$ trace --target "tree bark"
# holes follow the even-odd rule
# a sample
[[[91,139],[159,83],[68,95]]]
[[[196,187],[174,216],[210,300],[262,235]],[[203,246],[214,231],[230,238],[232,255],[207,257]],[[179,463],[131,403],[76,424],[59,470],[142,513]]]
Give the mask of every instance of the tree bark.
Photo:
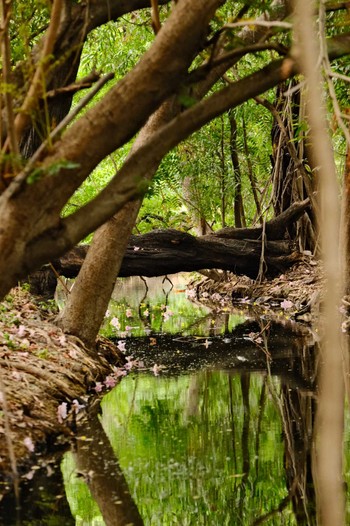
[[[214,235],[201,236],[197,238],[187,233],[171,229],[165,230],[155,230],[147,234],[131,236],[130,241],[125,253],[119,272],[120,278],[134,275],[147,276],[159,276],[184,271],[197,271],[203,268],[210,269],[221,269],[231,271],[237,274],[246,275],[254,278],[258,275],[261,252],[261,240],[251,239],[233,239],[221,238]],[[300,254],[292,251],[286,241],[267,241],[265,245],[265,262],[267,266],[267,275],[275,275],[285,270],[300,258]],[[88,245],[80,245],[71,250],[64,256],[53,263],[56,270],[67,277],[75,277],[78,273],[88,252]]]
[[[129,240],[133,228],[143,199],[139,199],[128,203],[116,214],[96,231],[89,251],[81,266],[75,285],[67,299],[65,307],[57,321],[58,324],[65,332],[78,335],[88,346],[93,346],[110,300]],[[131,153],[141,146],[151,133],[170,119],[173,114],[173,104],[164,103],[148,121],[141,131],[134,144]],[[146,175],[147,179],[151,180],[158,167],[158,163],[154,164]]]
[[[318,404],[315,423],[313,464],[312,468],[316,490],[317,522],[321,526],[343,526],[346,522],[346,505],[343,476],[344,472],[343,452],[344,442],[345,389],[344,357],[346,352],[340,328],[341,320],[339,309],[344,291],[342,263],[339,253],[341,249],[339,242],[340,215],[339,188],[330,138],[324,101],[322,68],[315,68],[315,64],[321,59],[321,65],[324,66],[326,53],[322,24],[326,24],[323,2],[319,12],[319,22],[321,26],[316,32],[313,15],[317,2],[306,2],[295,0],[294,45],[293,54],[298,61],[307,86],[306,97],[306,112],[309,129],[309,139],[313,165],[318,167],[319,193],[318,197],[322,206],[320,238],[325,280],[325,287],[323,299],[323,313],[319,376]],[[320,40],[319,33],[323,36]]]
[[[57,322],[66,332],[76,334],[91,346],[93,345],[113,290],[116,278],[120,271],[126,248],[143,199],[141,198],[127,204],[110,220],[95,233],[92,245],[80,271],[74,287],[67,301],[65,308]],[[149,119],[137,138],[132,149],[129,158],[142,146],[153,133],[158,131],[173,118],[181,112],[181,106],[175,96],[169,101],[164,103]],[[215,75],[209,75],[207,80],[198,84],[194,90],[195,96],[199,101],[216,81]],[[162,156],[157,155],[150,162],[143,174],[144,178],[150,181],[156,172]],[[278,0],[273,2],[274,10],[278,5],[283,8],[279,10],[279,16],[283,17],[285,5]],[[217,74],[224,72],[228,65],[222,65],[215,68]],[[244,37],[247,41],[252,32],[247,32]],[[159,144],[156,149],[159,154]],[[145,158],[141,162],[145,164]]]
[[[99,161],[133,136],[162,101],[175,92],[185,78],[193,57],[203,45],[209,21],[222,0],[209,0],[205,6],[199,1],[182,0],[176,7],[152,45],[134,69],[127,74],[98,104],[72,125],[55,145],[41,166],[42,174],[31,184],[26,185],[24,179],[14,181],[0,197],[0,213],[3,227],[0,231],[0,251],[3,257],[2,262],[8,269],[1,273],[0,298],[14,285],[24,270],[33,264],[37,266],[42,257],[48,258],[48,240],[54,241],[55,249],[62,250],[65,243],[61,235],[66,231],[71,243],[73,239],[60,219],[61,210],[67,200]],[[122,205],[141,194],[134,182],[123,188],[124,195]],[[56,177],[50,177],[50,166],[62,164],[62,158],[72,167],[59,169]],[[113,211],[109,213],[93,227],[92,232],[119,209],[115,206]],[[40,210],[38,218],[36,210]],[[138,172],[135,177],[139,180]]]
[[[144,235],[131,236],[124,257],[121,255],[120,244],[108,243],[108,249],[113,261],[104,260],[102,266],[106,275],[113,274],[109,286],[113,286],[117,275],[124,277],[135,275],[152,276],[163,275],[183,271],[193,271],[205,268],[219,268],[255,278],[259,271],[262,243],[262,227],[237,229],[225,228],[207,236],[195,237],[187,233],[171,230],[156,230]],[[284,239],[284,234],[291,223],[299,219],[308,206],[308,199],[300,203],[295,203],[281,215],[265,224],[265,250],[266,276],[274,275],[285,270],[302,257]],[[85,288],[78,293],[78,300],[68,300],[69,307],[63,317],[62,326],[74,331],[74,326],[69,327],[69,314],[78,317],[78,326],[82,325],[83,301],[89,301],[89,294],[97,303],[97,310],[103,308],[103,314],[107,307],[98,297],[100,293],[106,298],[110,292],[106,293],[104,281],[105,276],[96,269],[98,279],[91,281],[95,269],[92,265],[83,283]],[[68,278],[76,278],[89,251],[89,245],[78,245],[61,257],[52,262],[56,272]],[[51,268],[46,266],[30,275],[29,280],[33,292],[40,294],[53,294],[56,284],[54,273]],[[128,211],[131,218],[137,211],[130,206],[123,211],[125,220]],[[85,315],[96,316],[89,302],[86,306]],[[85,338],[89,339],[91,328],[84,332]],[[121,240],[122,236],[118,238],[117,234],[109,229],[110,233]],[[95,292],[90,290],[91,285],[95,287]],[[115,246],[116,256],[111,250]],[[118,225],[120,220],[112,222]],[[112,268],[117,268],[115,275]],[[82,293],[82,304],[79,300]],[[74,306],[75,301],[79,307]],[[115,266],[117,261],[119,266]]]
[[[25,173],[14,180],[0,197],[0,252],[2,256],[0,263],[0,297],[4,296],[18,281],[43,264],[63,254],[88,234],[100,226],[130,200],[140,196],[142,192],[142,179],[154,162],[159,162],[170,149],[214,117],[275,85],[282,80],[294,75],[296,71],[293,59],[289,58],[272,62],[268,66],[214,94],[188,109],[153,135],[151,139],[128,160],[106,188],[92,201],[68,217],[61,218],[61,212],[68,199],[102,158],[129,139],[143,124],[151,113],[188,78],[187,72],[194,54],[202,47],[208,23],[220,1],[212,0],[204,5],[199,2],[183,0],[177,5],[157,36],[153,44],[134,69],[130,72],[93,108],[89,110],[68,129],[38,166],[37,179],[27,182]],[[342,35],[328,41],[330,59],[349,53],[350,35]]]

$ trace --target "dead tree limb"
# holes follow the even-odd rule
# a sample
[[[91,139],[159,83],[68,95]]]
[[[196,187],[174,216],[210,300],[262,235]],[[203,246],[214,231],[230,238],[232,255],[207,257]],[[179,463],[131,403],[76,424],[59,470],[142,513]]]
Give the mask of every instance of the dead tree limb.
[[[195,237],[187,233],[171,229],[154,230],[146,234],[131,236],[122,264],[119,276],[124,277],[135,275],[146,276],[159,276],[184,271],[194,271],[202,269],[219,269],[231,271],[237,274],[256,278],[259,272],[261,255],[262,227],[254,228],[226,228],[209,235]],[[264,252],[265,276],[272,276],[283,272],[294,263],[300,259],[300,254],[293,250],[290,240],[283,238],[289,225],[299,219],[309,205],[309,201],[305,200],[299,203],[295,203],[283,213],[265,224],[264,239]],[[88,245],[78,245],[68,252],[62,257],[52,262],[56,272],[61,275],[70,278],[76,277],[80,269],[89,247]],[[44,290],[52,290],[56,282],[52,275],[52,271],[48,265],[39,271],[29,276],[33,291],[40,293]]]

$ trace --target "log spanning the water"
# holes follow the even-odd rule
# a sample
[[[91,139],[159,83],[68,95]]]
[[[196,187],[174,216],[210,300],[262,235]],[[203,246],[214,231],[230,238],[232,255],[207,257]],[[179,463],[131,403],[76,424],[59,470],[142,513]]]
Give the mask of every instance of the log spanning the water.
[[[174,273],[182,271],[193,271],[203,269],[219,269],[231,271],[237,274],[243,274],[256,278],[260,268],[262,253],[262,244],[264,244],[264,267],[267,275],[273,275],[282,272],[298,259],[299,254],[292,251],[287,241],[283,237],[288,227],[299,219],[309,205],[309,199],[299,203],[295,203],[279,216],[266,223],[263,236],[263,228],[225,228],[209,235],[198,237],[172,229],[155,230],[143,235],[132,235],[118,276],[122,277],[135,275],[150,276],[156,276]],[[74,248],[58,260],[53,263],[58,272],[67,277],[76,277],[89,247],[85,244]]]
[[[120,278],[134,275],[147,276],[159,276],[184,271],[193,271],[203,269],[220,269],[232,271],[238,274],[244,274],[254,278],[258,275],[262,246],[259,240],[221,238],[211,235],[196,238],[190,234],[171,229],[165,230],[155,230],[143,235],[131,236],[129,245],[126,251],[119,274]],[[291,251],[286,241],[266,241],[265,246],[265,253],[264,260],[267,272],[272,275],[283,271],[297,260],[298,254]],[[54,267],[58,273],[71,278],[76,276],[82,264],[88,249],[88,244],[76,247],[54,263]]]
[[[194,271],[204,269],[222,269],[256,278],[263,261],[264,275],[275,275],[284,271],[300,258],[300,254],[292,250],[289,242],[283,238],[289,226],[299,219],[309,205],[309,201],[305,200],[299,203],[295,203],[279,216],[266,223],[265,227],[251,228],[225,228],[212,234],[198,237],[172,229],[155,230],[143,235],[132,235],[119,272],[120,277],[137,275],[150,277],[164,275],[184,271]],[[77,276],[88,250],[89,245],[80,245],[75,247],[59,259],[52,262],[53,266],[57,273],[69,278],[73,278]],[[34,286],[39,273],[44,271],[40,271],[29,279]],[[49,279],[54,280],[52,274]]]

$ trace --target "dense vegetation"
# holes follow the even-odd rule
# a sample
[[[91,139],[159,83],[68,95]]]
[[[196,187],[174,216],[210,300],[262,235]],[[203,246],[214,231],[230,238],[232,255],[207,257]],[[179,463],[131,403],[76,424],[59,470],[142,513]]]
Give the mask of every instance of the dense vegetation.
[[[1,37],[0,298],[4,298],[13,286],[93,235],[92,243],[63,311],[55,322],[66,333],[76,335],[93,349],[132,232],[145,233],[156,228],[168,228],[189,232],[201,235],[227,226],[241,228],[261,225],[261,277],[270,254],[265,223],[300,202],[308,209],[295,225],[288,225],[281,241],[298,254],[322,253],[327,284],[324,302],[325,323],[324,360],[319,407],[329,433],[329,442],[320,440],[320,458],[331,462],[321,468],[323,514],[333,526],[341,523],[341,482],[339,455],[344,407],[344,389],[338,309],[343,293],[350,291],[350,206],[348,106],[350,35],[348,31],[349,3],[276,0],[177,0],[82,1],[78,0],[0,0]]]

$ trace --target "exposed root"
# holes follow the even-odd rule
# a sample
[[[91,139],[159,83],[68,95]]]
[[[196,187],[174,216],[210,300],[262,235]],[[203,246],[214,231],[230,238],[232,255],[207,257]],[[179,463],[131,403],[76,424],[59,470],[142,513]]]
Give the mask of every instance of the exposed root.
[[[97,381],[103,380],[111,371],[113,366],[121,365],[125,361],[120,352],[112,343],[102,338],[97,343],[97,349],[88,349],[77,337],[64,334],[54,323],[55,309],[52,302],[36,304],[28,293],[20,289],[14,289],[4,302],[0,304],[0,361],[2,384],[0,391],[0,400],[2,411],[0,415],[0,462],[1,478],[13,478],[13,455],[21,473],[24,469],[34,449],[45,451],[47,442],[60,434],[70,435],[70,425],[74,424],[74,415],[78,407],[87,400],[87,393],[95,393],[93,389]],[[60,417],[57,410],[62,403],[67,403],[67,418]],[[8,443],[13,444],[13,450],[9,456]]]

